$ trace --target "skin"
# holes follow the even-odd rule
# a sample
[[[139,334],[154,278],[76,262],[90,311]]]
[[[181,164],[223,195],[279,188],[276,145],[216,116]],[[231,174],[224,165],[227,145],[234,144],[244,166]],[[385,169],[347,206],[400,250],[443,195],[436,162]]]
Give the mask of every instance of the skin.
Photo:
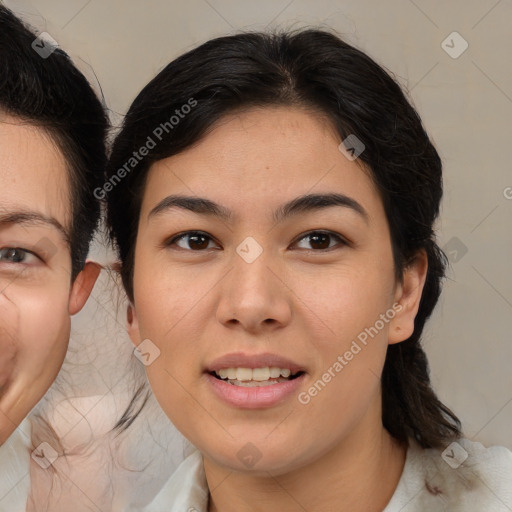
[[[4,443],[30,411],[39,401],[56,378],[66,354],[70,332],[70,316],[81,310],[89,295],[101,269],[96,263],[88,262],[75,280],[71,281],[71,261],[70,248],[67,241],[71,219],[68,173],[64,157],[43,129],[7,115],[0,113],[0,370],[0,444]],[[49,222],[22,220],[18,214],[27,213],[46,216]]]
[[[412,333],[427,270],[426,254],[420,252],[404,273],[402,283],[395,280],[389,228],[380,195],[360,162],[348,160],[338,149],[340,138],[325,119],[311,112],[283,107],[267,107],[225,116],[197,145],[151,166],[143,198],[135,252],[134,295],[128,333],[135,345],[149,338],[162,352],[146,369],[155,397],[174,424],[203,453],[206,476],[211,493],[209,511],[311,510],[320,511],[381,511],[391,498],[403,469],[407,447],[398,445],[382,426],[380,381],[387,345],[407,339]],[[308,405],[300,404],[295,394],[273,407],[251,410],[237,408],[222,401],[212,392],[203,369],[216,358],[235,351],[250,354],[271,352],[297,361],[307,372],[299,390],[307,391],[367,327],[371,326],[396,303],[402,308]],[[349,208],[337,206],[301,213],[276,224],[270,214],[281,205],[305,193],[342,193],[357,201],[367,213],[368,221]],[[233,211],[233,220],[227,221],[175,208],[150,217],[151,210],[170,193],[205,197]],[[264,250],[250,265],[236,253],[236,247],[250,235]],[[262,458],[250,469],[236,455],[249,441],[258,448]],[[166,242],[187,230],[199,230],[207,235],[203,245],[186,236],[171,244]],[[334,235],[321,246],[306,235],[318,230],[331,231]],[[345,245],[335,235],[348,241]]]

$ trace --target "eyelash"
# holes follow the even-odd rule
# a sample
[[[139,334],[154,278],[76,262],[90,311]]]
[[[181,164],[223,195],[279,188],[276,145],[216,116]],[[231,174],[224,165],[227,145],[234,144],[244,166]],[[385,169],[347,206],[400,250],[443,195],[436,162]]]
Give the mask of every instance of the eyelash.
[[[300,236],[294,244],[314,235],[325,235],[338,240],[340,246],[348,246],[349,242],[338,234],[330,231],[322,230],[313,230],[301,235]],[[173,245],[178,241],[187,237],[196,235],[197,236],[202,236],[210,240],[214,240],[207,233],[199,231],[188,231],[179,234],[166,241],[164,245],[165,247],[169,247]],[[330,251],[336,248],[335,246],[324,249],[304,249],[307,251],[316,253]],[[204,252],[204,250],[185,249],[181,247],[179,248],[185,251],[198,252]]]

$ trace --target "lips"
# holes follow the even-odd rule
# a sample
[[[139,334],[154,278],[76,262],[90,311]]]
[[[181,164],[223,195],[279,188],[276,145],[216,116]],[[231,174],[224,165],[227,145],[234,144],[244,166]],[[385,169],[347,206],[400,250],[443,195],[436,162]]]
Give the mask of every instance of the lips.
[[[205,370],[207,381],[216,395],[224,401],[238,408],[253,409],[270,407],[281,403],[295,391],[302,384],[305,373],[304,367],[287,358],[269,353],[253,355],[241,353],[232,353],[218,358],[208,365]]]

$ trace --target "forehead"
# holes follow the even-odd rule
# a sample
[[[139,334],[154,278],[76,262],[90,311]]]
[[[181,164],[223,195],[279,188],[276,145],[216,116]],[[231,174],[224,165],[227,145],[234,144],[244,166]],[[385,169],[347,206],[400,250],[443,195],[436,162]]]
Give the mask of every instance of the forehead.
[[[70,219],[70,208],[69,179],[66,162],[62,154],[51,138],[43,128],[35,126],[16,118],[2,114],[0,118],[0,204],[4,213],[8,212],[11,204],[25,211],[29,210],[54,219],[63,226],[68,226]]]
[[[383,213],[379,194],[371,178],[371,174],[361,161],[351,161],[338,149],[341,139],[329,121],[324,116],[299,109],[287,107],[268,107],[230,114],[218,121],[204,138],[183,152],[153,164],[148,175],[145,206],[150,209],[172,191],[186,194],[213,198],[217,203],[229,205],[232,209],[247,213],[254,212],[263,204],[277,206],[292,198],[303,194],[329,191],[357,197],[371,213],[372,207]]]

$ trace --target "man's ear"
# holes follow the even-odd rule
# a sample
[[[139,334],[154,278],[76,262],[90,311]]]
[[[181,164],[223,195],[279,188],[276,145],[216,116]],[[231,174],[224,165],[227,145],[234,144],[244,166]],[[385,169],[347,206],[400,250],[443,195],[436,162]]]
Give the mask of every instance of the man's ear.
[[[141,339],[138,321],[137,314],[133,304],[130,303],[127,307],[127,331],[131,340],[135,347],[136,347],[141,343]]]
[[[418,311],[420,302],[426,279],[428,264],[428,259],[425,250],[421,249],[415,256],[405,269],[403,275],[403,282],[397,284],[394,300],[396,314],[390,322],[388,334],[388,343],[393,344],[398,343],[407,339],[411,336],[414,330],[414,321]]]
[[[71,288],[69,304],[69,314],[73,315],[79,312],[84,306],[93,288],[102,268],[100,264],[90,261],[86,261],[85,266],[75,279]]]

